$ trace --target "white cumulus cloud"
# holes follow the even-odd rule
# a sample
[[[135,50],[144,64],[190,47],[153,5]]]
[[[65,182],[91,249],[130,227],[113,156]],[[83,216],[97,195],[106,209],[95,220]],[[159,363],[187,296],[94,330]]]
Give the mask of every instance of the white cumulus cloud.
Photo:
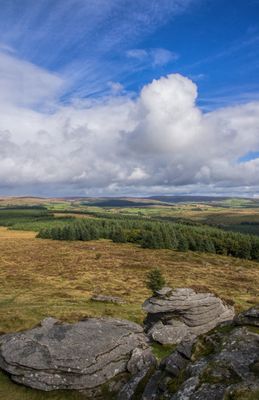
[[[58,95],[69,82],[29,63],[18,59],[13,55],[0,53],[1,76],[0,83],[0,193],[64,194],[68,195],[85,194],[127,194],[195,192],[236,193],[241,194],[258,192],[259,159],[239,163],[238,159],[248,152],[259,150],[259,102],[255,102],[233,107],[227,107],[208,113],[201,112],[196,102],[198,93],[196,84],[186,77],[179,74],[172,74],[154,81],[143,87],[139,95],[133,99],[125,94],[119,84],[109,83],[116,92],[102,100],[90,100],[74,99],[73,103],[64,105],[58,101]]]

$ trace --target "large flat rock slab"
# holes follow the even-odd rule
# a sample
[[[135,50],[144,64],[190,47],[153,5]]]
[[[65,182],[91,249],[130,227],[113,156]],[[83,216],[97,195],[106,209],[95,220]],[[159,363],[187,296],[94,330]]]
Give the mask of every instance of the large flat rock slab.
[[[104,384],[123,375],[132,376],[132,371],[135,373],[153,363],[154,359],[149,349],[142,327],[132,322],[110,318],[90,318],[74,324],[63,323],[51,318],[42,321],[40,326],[24,332],[4,335],[0,337],[0,367],[11,375],[14,381],[30,387],[46,391],[60,389],[68,389],[83,390],[99,388]]]

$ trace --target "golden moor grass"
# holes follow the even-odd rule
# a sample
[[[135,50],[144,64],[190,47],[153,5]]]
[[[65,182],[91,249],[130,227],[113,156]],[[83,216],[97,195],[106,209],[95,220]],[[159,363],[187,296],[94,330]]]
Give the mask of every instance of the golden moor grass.
[[[182,253],[170,250],[157,250],[143,249],[131,244],[118,244],[105,240],[86,242],[71,242],[36,239],[33,232],[11,231],[0,227],[0,331],[5,332],[24,329],[33,326],[46,316],[53,316],[64,320],[73,321],[88,316],[102,316],[107,315],[125,318],[141,322],[144,316],[140,306],[150,294],[146,287],[146,274],[152,268],[158,266],[165,276],[168,285],[175,287],[189,286],[212,291],[227,300],[234,301],[237,310],[245,309],[258,302],[259,272],[259,263],[211,254],[191,253],[193,252]],[[117,305],[94,302],[90,300],[91,296],[98,293],[121,296],[127,304]]]

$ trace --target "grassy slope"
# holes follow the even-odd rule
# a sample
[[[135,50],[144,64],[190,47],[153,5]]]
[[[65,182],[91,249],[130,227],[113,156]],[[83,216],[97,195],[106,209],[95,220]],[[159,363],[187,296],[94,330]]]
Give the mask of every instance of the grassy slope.
[[[176,287],[197,285],[204,286],[225,298],[234,300],[238,309],[242,309],[256,302],[257,290],[259,283],[259,263],[238,259],[216,256],[211,254],[181,253],[169,250],[156,250],[142,249],[130,244],[116,244],[108,241],[84,242],[70,242],[35,239],[35,234],[31,232],[10,231],[0,227],[0,331],[5,332],[27,328],[35,324],[46,315],[52,315],[64,319],[73,320],[88,315],[109,315],[127,318],[141,322],[143,315],[140,306],[149,293],[145,286],[145,277],[148,270],[155,266],[159,266],[166,277],[168,284]],[[125,305],[114,305],[91,302],[89,299],[93,293],[116,294],[127,300]]]

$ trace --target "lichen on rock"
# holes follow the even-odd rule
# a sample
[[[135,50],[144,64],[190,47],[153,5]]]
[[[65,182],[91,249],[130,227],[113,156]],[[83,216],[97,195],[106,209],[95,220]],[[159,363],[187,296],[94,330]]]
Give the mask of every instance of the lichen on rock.
[[[162,344],[175,344],[179,343],[183,340],[190,340],[199,335],[208,332],[218,324],[224,321],[232,320],[234,316],[234,309],[231,305],[226,305],[220,298],[211,293],[201,293],[189,288],[181,288],[173,290],[169,288],[164,288],[157,292],[156,296],[151,297],[144,302],[143,307],[144,311],[148,313],[145,322],[145,330],[150,338]]]
[[[48,318],[42,322],[41,326],[19,333],[4,335],[0,338],[0,367],[10,375],[13,381],[34,388],[46,391],[62,389],[88,390],[92,393],[100,390],[102,386],[116,380],[117,390],[119,387],[119,376],[123,377],[121,384],[125,384],[125,373],[129,380],[133,375],[155,363],[155,359],[151,352],[145,335],[141,326],[128,321],[109,318],[90,318],[74,324],[67,324]]]

